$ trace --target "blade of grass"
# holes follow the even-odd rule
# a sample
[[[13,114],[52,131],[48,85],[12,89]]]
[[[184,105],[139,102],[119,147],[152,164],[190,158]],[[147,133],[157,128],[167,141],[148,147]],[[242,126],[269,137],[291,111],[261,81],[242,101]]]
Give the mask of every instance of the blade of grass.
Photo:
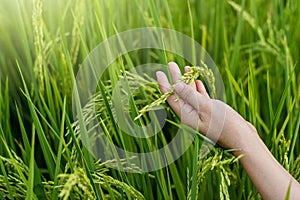
[[[250,109],[249,116],[250,114],[249,119],[252,121],[250,121],[255,127],[257,126],[256,121],[256,116],[258,112],[257,111],[257,104],[256,100],[257,100],[256,94],[258,94],[257,90],[256,89],[255,84],[254,67],[252,61],[252,57],[250,54],[249,64],[248,87],[248,91],[249,107]]]
[[[270,121],[273,121],[274,117],[274,114],[273,105],[271,93],[270,82],[270,78],[269,71],[267,71],[267,93],[268,99],[269,113]]]
[[[16,104],[16,110],[20,127],[20,129],[24,146],[25,148],[26,156],[26,160],[29,161],[30,161],[31,157],[30,153],[31,151],[31,149],[27,134],[25,129],[24,125],[19,109]],[[46,195],[43,187],[40,170],[39,169],[35,161],[34,162],[34,181],[35,193],[38,198],[46,198]]]
[[[34,167],[35,161],[34,155],[35,151],[35,128],[33,124],[32,131],[31,150],[30,154],[29,171],[29,178],[27,186],[27,191],[26,200],[37,199],[37,198],[34,194],[34,181],[35,171],[34,173],[35,165]]]
[[[245,97],[247,96],[242,96],[242,92],[239,85],[235,79],[232,74],[226,66],[225,70],[227,73],[229,80],[231,86],[232,84],[234,88],[238,93],[241,97],[244,97],[244,100],[247,106],[249,106],[249,100]],[[270,133],[268,132],[270,131],[268,127],[259,115],[259,113],[256,113],[256,117],[258,121],[258,122],[262,127],[266,133]]]
[[[58,174],[61,173],[61,169],[60,164],[61,166],[61,160],[63,148],[64,134],[65,129],[65,125],[66,107],[66,97],[64,100],[63,107],[62,111],[63,110],[61,122],[60,133],[60,137],[58,149],[56,161],[56,166],[54,174],[54,186],[57,186],[58,182]],[[53,200],[58,199],[58,193],[57,188],[53,188],[55,189],[52,192],[52,198]]]
[[[286,82],[284,90],[280,99],[279,104],[277,108],[275,113],[274,120],[272,123],[270,131],[274,134],[272,134],[273,140],[274,142],[276,139],[276,129],[279,122],[280,117],[282,113],[283,109],[290,86],[292,80],[292,76],[290,76],[289,80]],[[295,70],[291,70],[293,71],[289,73],[291,73]]]
[[[195,138],[194,147],[193,161],[192,172],[192,176],[191,193],[191,199],[196,199],[197,197],[198,192],[197,189],[198,166],[198,161],[199,145],[199,138],[197,137]]]
[[[48,169],[54,169],[54,165],[55,165],[54,161],[55,155],[54,157],[54,153],[47,139],[43,128],[35,110],[34,105],[34,104],[31,99],[30,96],[27,86],[24,79],[23,74],[20,67],[18,63],[17,64],[18,68],[21,76],[25,92],[26,97],[28,102],[29,107],[33,122],[35,125],[39,141],[40,141],[41,146],[44,156]],[[48,170],[48,172],[51,178],[54,178],[54,173],[52,170]]]
[[[230,70],[235,78],[236,74],[238,72],[236,71],[238,64],[239,51],[240,41],[241,43],[242,30],[244,19],[245,18],[241,17],[239,17],[237,28],[235,35],[233,51],[231,57],[230,63],[229,66]],[[239,12],[240,15],[243,16],[244,11],[245,7],[245,0],[242,0],[242,4],[241,9]]]
[[[295,152],[294,152],[297,140],[297,137],[299,141],[299,134],[300,120],[300,116],[299,107],[298,110],[298,114],[296,122],[294,128],[294,132],[293,137],[291,141],[291,143],[289,155],[290,166],[293,166],[293,162],[295,158]]]

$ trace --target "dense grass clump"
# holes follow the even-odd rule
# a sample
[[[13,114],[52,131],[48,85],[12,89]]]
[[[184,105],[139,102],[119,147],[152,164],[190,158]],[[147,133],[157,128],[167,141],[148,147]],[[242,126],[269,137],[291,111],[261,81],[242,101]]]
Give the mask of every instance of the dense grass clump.
[[[171,61],[179,62],[182,72],[184,66],[189,64],[185,59],[164,50],[150,49],[130,52],[119,57],[104,73],[97,90],[84,107],[78,118],[74,117],[72,111],[72,93],[76,75],[87,55],[101,42],[113,35],[129,29],[141,27],[160,27],[173,29],[189,36],[201,44],[211,56],[218,67],[224,82],[226,96],[225,101],[256,127],[260,136],[276,158],[296,179],[300,182],[300,143],[299,136],[300,114],[299,110],[300,98],[299,42],[300,38],[300,2],[291,0],[283,1],[256,1],[191,0],[187,1],[147,0],[142,3],[137,0],[126,1],[112,0],[70,0],[64,1],[28,0],[0,0],[0,172],[0,199],[128,199],[262,199],[234,156],[230,155],[230,150],[224,150],[217,146],[212,147],[209,141],[198,133],[193,143],[181,157],[167,167],[146,174],[134,165],[129,165],[122,160],[101,161],[94,157],[82,142],[82,136],[89,134],[88,130],[82,129],[81,122],[89,123],[96,120],[106,136],[117,146],[132,152],[148,152],[164,146],[176,135],[181,121],[165,103],[167,120],[163,129],[156,135],[147,139],[128,136],[116,123],[111,97],[113,89],[117,86],[120,79],[124,79],[138,89],[129,94],[130,100],[127,108],[133,119],[139,115],[139,110],[150,104],[161,96],[158,86],[153,78],[132,73],[136,66],[147,63],[157,63],[166,64]],[[135,123],[139,125],[146,125],[151,122],[149,113],[145,112]],[[132,169],[137,173],[130,173],[107,168],[108,163],[111,166],[121,166],[125,169]],[[96,116],[90,115],[96,109]]]

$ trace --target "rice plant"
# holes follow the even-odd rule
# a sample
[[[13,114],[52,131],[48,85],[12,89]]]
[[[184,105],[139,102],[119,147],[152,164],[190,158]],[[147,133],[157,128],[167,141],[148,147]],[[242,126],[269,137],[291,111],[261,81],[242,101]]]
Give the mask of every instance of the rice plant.
[[[122,55],[107,68],[98,84],[98,88],[81,111],[82,121],[73,116],[72,93],[77,74],[85,59],[99,43],[120,32],[141,27],[157,27],[173,29],[185,34],[198,42],[210,55],[216,64],[224,81],[226,97],[224,101],[231,106],[255,126],[259,134],[277,160],[300,182],[300,142],[299,138],[300,116],[299,112],[300,94],[299,46],[300,3],[296,1],[261,1],[191,0],[187,1],[147,0],[142,3],[136,0],[127,1],[111,0],[70,0],[64,1],[30,0],[0,0],[0,181],[0,199],[262,199],[259,194],[236,158],[229,152],[216,145],[212,147],[208,139],[197,132],[193,142],[181,157],[166,167],[150,172],[143,172],[137,165],[130,165],[123,160],[114,159],[105,161],[92,154],[83,142],[82,135],[91,133],[98,128],[117,146],[132,152],[150,152],[165,146],[175,137],[180,126],[180,120],[164,101],[172,92],[162,95],[155,79],[148,74],[135,74],[135,67],[147,63],[159,63],[165,65],[171,61],[176,61],[184,72],[183,66],[192,64],[183,58],[165,50],[153,49],[138,50]],[[124,108],[134,122],[130,125],[147,126],[159,112],[154,106],[161,105],[166,111],[166,119],[164,127],[154,136],[146,138],[133,138],[118,126],[112,96],[120,80],[124,80],[125,85],[136,90],[120,90],[121,94],[130,96],[128,106]],[[204,80],[212,91],[218,90],[207,62],[197,67],[192,67],[190,71],[184,75],[181,81],[189,83],[197,78]],[[128,171],[132,169],[135,173],[117,170],[107,166],[121,166]],[[91,129],[81,129],[81,122]],[[96,122],[98,127],[90,126]],[[144,131],[145,136],[150,134]]]

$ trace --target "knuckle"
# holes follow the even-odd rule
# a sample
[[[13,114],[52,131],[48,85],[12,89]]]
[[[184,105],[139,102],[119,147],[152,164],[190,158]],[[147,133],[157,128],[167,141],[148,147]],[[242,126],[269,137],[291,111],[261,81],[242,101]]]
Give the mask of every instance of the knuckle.
[[[184,92],[184,96],[185,100],[192,100],[196,99],[195,96],[196,94],[192,89],[187,87],[187,88]]]
[[[187,114],[191,114],[194,110],[190,105],[185,103],[182,107],[183,112]]]

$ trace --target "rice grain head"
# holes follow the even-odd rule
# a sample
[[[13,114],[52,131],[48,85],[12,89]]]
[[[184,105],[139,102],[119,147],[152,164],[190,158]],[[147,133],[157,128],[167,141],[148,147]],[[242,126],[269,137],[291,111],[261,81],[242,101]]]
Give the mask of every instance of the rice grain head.
[[[187,84],[191,84],[192,83],[198,79],[202,79],[207,83],[210,88],[211,93],[211,97],[214,98],[216,97],[215,80],[215,78],[212,70],[208,68],[206,64],[202,61],[201,62],[201,66],[194,66],[189,68],[189,71],[184,74],[177,82],[182,82]],[[173,94],[174,92],[174,86],[173,84],[170,91],[166,93],[161,95],[158,99],[152,102],[151,104],[147,105],[140,110],[138,116],[133,120],[137,120],[147,112],[151,110],[154,106],[157,106],[162,104],[166,102],[167,98]]]
[[[43,73],[44,59],[44,51],[45,47],[44,34],[44,23],[42,14],[43,12],[43,2],[40,0],[33,0],[33,6],[34,4],[32,15],[32,21],[34,40],[36,58],[34,66],[34,73],[35,77],[37,80],[41,90],[42,92],[44,89],[44,77]]]

